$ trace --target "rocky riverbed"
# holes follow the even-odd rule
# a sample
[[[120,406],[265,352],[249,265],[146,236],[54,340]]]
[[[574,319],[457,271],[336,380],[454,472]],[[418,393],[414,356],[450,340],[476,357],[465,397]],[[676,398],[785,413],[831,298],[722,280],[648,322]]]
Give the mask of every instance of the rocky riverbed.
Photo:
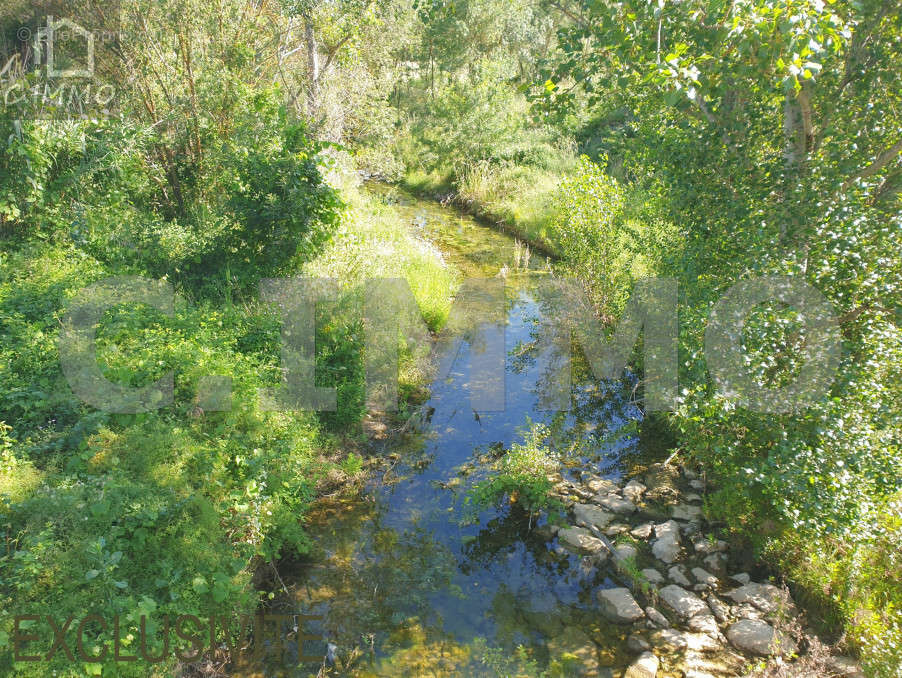
[[[863,676],[857,664],[847,657],[825,655],[814,662],[805,660],[808,648],[823,647],[811,629],[803,629],[804,617],[786,590],[769,581],[755,581],[748,573],[734,570],[729,543],[716,537],[703,512],[703,494],[709,489],[697,470],[654,464],[641,476],[621,483],[584,472],[577,481],[554,476],[556,493],[567,508],[568,525],[547,524],[537,528],[560,558],[578,553],[583,570],[611,569],[616,586],[599,588],[596,594],[598,614],[607,621],[626,626],[629,647],[636,657],[629,666],[620,669],[604,666],[592,637],[578,628],[568,626],[554,642],[555,650],[577,658],[579,675],[619,678],[703,678],[745,675],[763,665],[783,672],[775,675]]]

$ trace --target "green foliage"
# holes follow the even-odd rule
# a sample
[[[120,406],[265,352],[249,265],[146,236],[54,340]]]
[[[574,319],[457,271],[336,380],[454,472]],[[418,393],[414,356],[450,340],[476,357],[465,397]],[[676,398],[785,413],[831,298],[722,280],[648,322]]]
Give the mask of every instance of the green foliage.
[[[713,472],[722,488],[714,506],[733,526],[776,554],[783,544],[796,558],[782,561],[790,574],[816,590],[814,554],[841,545],[842,578],[857,585],[836,587],[835,601],[872,672],[892,676],[899,662],[890,661],[884,645],[898,627],[898,607],[876,593],[884,590],[873,576],[855,576],[853,564],[869,553],[882,554],[888,501],[900,490],[900,420],[898,386],[902,372],[902,340],[897,323],[902,238],[899,220],[899,71],[887,65],[899,59],[902,12],[881,2],[784,2],[646,4],[602,2],[576,3],[585,20],[564,24],[559,33],[560,55],[536,82],[534,97],[560,118],[588,109],[604,134],[592,134],[617,152],[621,175],[649,194],[664,220],[679,224],[684,238],[677,256],[660,255],[663,272],[679,278],[681,290],[681,403],[671,418],[681,446]],[[823,293],[835,307],[843,332],[843,363],[830,392],[810,409],[789,416],[752,412],[713,391],[703,356],[705,326],[712,304],[738,279],[775,274],[798,276]],[[778,386],[796,375],[804,334],[789,310],[765,305],[751,315],[742,339],[750,371],[763,386]],[[755,538],[763,522],[774,525],[768,540]],[[859,610],[870,610],[867,624],[858,624]],[[797,534],[807,549],[789,549]],[[608,280],[593,278],[589,284],[604,287]],[[897,579],[899,564],[886,562]]]
[[[524,442],[513,444],[489,470],[489,477],[476,483],[468,490],[465,500],[478,510],[497,505],[505,501],[511,504],[518,503],[531,513],[558,507],[559,502],[549,494],[554,485],[548,476],[556,472],[560,464],[549,448],[543,445],[549,434],[548,428],[540,424],[532,424],[524,433]]]
[[[628,289],[630,261],[629,252],[623,249],[624,235],[622,229],[624,201],[623,191],[614,180],[605,174],[602,167],[583,156],[578,172],[562,182],[555,197],[555,217],[552,228],[553,238],[572,273],[581,280],[590,281],[598,308],[603,317],[609,318],[623,306]]]

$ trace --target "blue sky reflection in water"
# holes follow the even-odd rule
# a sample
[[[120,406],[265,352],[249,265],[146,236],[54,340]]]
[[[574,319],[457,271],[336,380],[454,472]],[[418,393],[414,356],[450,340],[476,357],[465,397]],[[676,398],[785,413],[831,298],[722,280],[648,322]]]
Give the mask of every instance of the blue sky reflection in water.
[[[324,616],[321,631],[345,653],[358,646],[355,675],[393,675],[383,672],[421,645],[423,656],[408,661],[438,662],[437,675],[460,675],[459,655],[450,649],[483,637],[489,645],[510,650],[521,644],[530,648],[540,665],[547,659],[547,642],[567,624],[598,624],[597,614],[591,614],[596,588],[613,585],[608,569],[584,573],[577,556],[556,554],[549,543],[530,530],[528,515],[516,504],[481,512],[475,523],[464,520],[472,511],[464,502],[465,491],[481,476],[478,458],[493,448],[522,441],[522,431],[529,421],[547,424],[553,450],[603,476],[618,477],[622,455],[637,450],[634,422],[641,418],[641,410],[630,400],[633,384],[629,381],[598,383],[576,355],[572,361],[572,406],[566,413],[541,409],[542,385],[561,365],[535,347],[536,333],[543,316],[543,304],[532,295],[530,282],[543,274],[533,272],[511,276],[507,286],[506,367],[506,409],[502,412],[474,412],[468,394],[470,344],[463,340],[450,375],[433,383],[424,411],[432,413],[422,433],[394,443],[383,454],[396,453],[390,467],[371,482],[363,500],[339,501],[313,512],[308,528],[321,555],[287,576],[300,611]],[[513,240],[466,219],[466,224],[499,251],[513,247]],[[613,655],[624,638],[610,629]],[[459,216],[454,225],[456,234],[462,231]],[[595,637],[605,637],[605,629],[596,629]],[[434,652],[439,658],[422,658]]]

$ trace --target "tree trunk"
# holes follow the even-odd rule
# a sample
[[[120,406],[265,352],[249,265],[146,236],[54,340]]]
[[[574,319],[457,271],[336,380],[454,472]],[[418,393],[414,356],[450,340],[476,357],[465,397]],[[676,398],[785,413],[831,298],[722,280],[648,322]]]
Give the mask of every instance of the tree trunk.
[[[315,34],[312,23],[308,19],[305,23],[305,35],[308,65],[309,84],[307,96],[308,110],[308,115],[313,119],[316,115],[318,104],[320,75],[319,58]]]

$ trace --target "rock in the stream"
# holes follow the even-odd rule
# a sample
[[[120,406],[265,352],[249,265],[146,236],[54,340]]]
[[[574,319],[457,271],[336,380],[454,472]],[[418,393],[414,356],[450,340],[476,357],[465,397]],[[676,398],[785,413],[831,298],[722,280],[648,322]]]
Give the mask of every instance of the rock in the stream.
[[[716,638],[719,634],[719,627],[716,619],[711,613],[702,613],[692,616],[688,621],[688,628],[694,632],[703,633]]]
[[[628,515],[635,512],[637,508],[634,503],[626,499],[611,494],[596,497],[596,502],[604,508],[615,513]]]
[[[692,582],[688,577],[685,566],[681,565],[675,565],[668,569],[668,576],[671,581],[681,586],[688,587],[692,586]]]
[[[717,577],[703,569],[695,566],[691,571],[696,580],[707,587],[712,588],[717,588],[720,582]]]
[[[628,560],[636,558],[638,551],[636,547],[630,544],[622,543],[624,544],[617,544],[614,549],[615,560]]]
[[[660,662],[656,655],[650,652],[645,652],[636,659],[629,667],[624,675],[624,678],[655,678]]]
[[[693,545],[696,552],[702,555],[707,555],[713,553],[726,551],[728,547],[727,542],[719,539],[714,540],[706,538],[700,538],[695,541]]]
[[[619,488],[617,484],[610,480],[601,478],[594,478],[585,483],[589,490],[595,494],[606,494],[615,492],[619,490]]]
[[[689,486],[695,490],[700,491],[704,491],[706,486],[705,482],[697,479],[689,480]]]
[[[724,574],[726,570],[727,558],[726,554],[722,553],[714,553],[707,556],[702,560],[705,567],[714,572],[720,575]]]
[[[687,504],[680,504],[672,507],[672,517],[677,520],[693,522],[700,520],[702,517],[702,509],[698,506]]]
[[[602,530],[610,524],[615,517],[615,515],[596,506],[587,504],[575,504],[572,508],[576,524],[582,527],[587,527],[592,525]]]
[[[695,615],[709,610],[707,604],[697,596],[679,586],[671,584],[660,589],[659,595],[662,600],[682,618],[687,619]]]
[[[790,612],[794,609],[793,601],[777,587],[771,584],[751,582],[724,594],[737,603],[747,603],[753,605],[766,614],[771,614],[781,609]]]
[[[657,570],[652,568],[646,568],[641,570],[641,574],[650,584],[657,585],[663,583],[665,580],[664,576]]]
[[[793,640],[781,632],[777,631],[769,624],[761,620],[743,619],[730,626],[726,631],[726,635],[732,645],[740,650],[762,656],[796,654],[799,649]]]
[[[728,605],[712,593],[708,595],[707,600],[709,606],[717,619],[719,623],[724,623],[729,620],[730,610]]]
[[[605,558],[607,553],[603,542],[599,539],[591,534],[588,530],[578,527],[567,527],[559,530],[557,536],[558,539],[563,546],[580,553],[596,554]]]
[[[639,502],[647,489],[645,485],[634,479],[633,479],[623,487],[622,494],[628,499],[634,503]]]
[[[601,589],[597,594],[602,614],[609,619],[617,623],[631,623],[644,617],[644,613],[627,588]]]
[[[736,617],[742,619],[754,619],[758,620],[764,618],[764,613],[754,606],[748,603],[744,603],[731,607],[731,614]]]
[[[645,523],[633,528],[630,532],[631,536],[637,539],[648,539],[651,535],[654,529],[653,523]]]
[[[652,606],[645,607],[645,613],[652,625],[662,629],[670,627],[670,622],[662,613]]]
[[[655,531],[656,539],[652,546],[653,555],[660,560],[666,563],[673,563],[679,555],[681,550],[681,546],[679,526],[675,521],[671,520],[655,526]]]
[[[615,537],[625,533],[629,531],[629,525],[621,523],[614,523],[607,527],[604,531],[605,535],[611,537]]]
[[[678,652],[688,647],[688,642],[684,633],[668,628],[651,633],[650,640],[653,646],[665,652]]]

